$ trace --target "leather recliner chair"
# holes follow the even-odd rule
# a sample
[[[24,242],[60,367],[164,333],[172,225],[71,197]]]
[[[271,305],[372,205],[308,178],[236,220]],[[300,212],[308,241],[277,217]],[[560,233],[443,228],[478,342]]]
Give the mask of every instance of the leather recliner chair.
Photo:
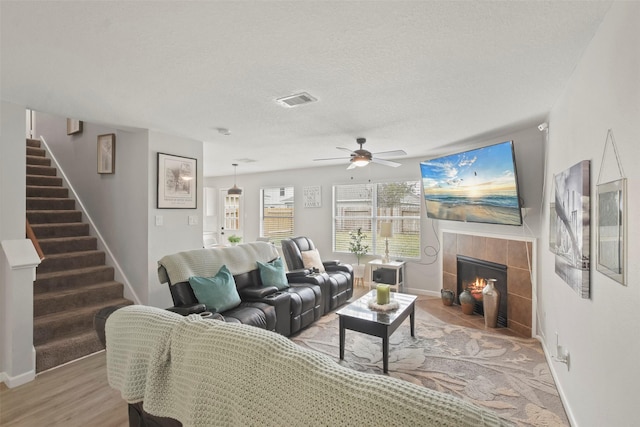
[[[324,278],[324,286],[322,286],[322,290],[324,302],[324,312],[325,314],[335,309],[345,303],[353,294],[353,270],[352,266],[348,264],[344,264],[337,260],[330,261],[322,261],[326,273],[319,274]],[[290,271],[300,271],[306,268],[303,261],[302,252],[316,249],[312,241],[306,237],[297,237],[290,239],[283,239],[281,243],[285,260]]]

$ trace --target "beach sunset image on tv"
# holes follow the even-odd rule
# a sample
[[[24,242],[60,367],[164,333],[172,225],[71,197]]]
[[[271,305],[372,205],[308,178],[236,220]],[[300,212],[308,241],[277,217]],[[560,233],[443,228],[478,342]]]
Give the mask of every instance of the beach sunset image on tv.
[[[515,225],[521,225],[522,221],[513,146],[512,140],[497,144],[433,159],[420,163],[428,218],[460,221]]]

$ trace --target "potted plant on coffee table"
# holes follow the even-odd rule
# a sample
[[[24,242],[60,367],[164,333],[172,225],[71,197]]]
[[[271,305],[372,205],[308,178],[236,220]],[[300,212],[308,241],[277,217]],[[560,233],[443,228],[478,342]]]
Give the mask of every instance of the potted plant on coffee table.
[[[362,283],[364,287],[364,272],[365,266],[360,264],[360,259],[368,253],[369,246],[364,243],[367,237],[366,234],[363,233],[361,228],[359,228],[354,232],[349,232],[350,239],[349,246],[349,251],[355,255],[357,259],[357,264],[353,265],[354,271],[355,285],[357,286],[358,283]]]
[[[241,242],[241,237],[234,234],[228,237],[228,240],[232,246],[234,246]]]

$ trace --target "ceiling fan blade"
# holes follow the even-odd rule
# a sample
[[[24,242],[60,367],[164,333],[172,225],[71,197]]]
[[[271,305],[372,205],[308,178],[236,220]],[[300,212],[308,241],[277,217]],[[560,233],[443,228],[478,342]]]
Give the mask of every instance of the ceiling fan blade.
[[[350,163],[350,164],[347,168],[347,170],[350,170],[355,168],[358,166],[354,163]]]
[[[379,152],[373,153],[373,155],[378,156],[392,157],[399,156],[403,156],[408,154],[403,150],[395,150],[391,151]]]
[[[348,149],[343,147],[336,147],[337,149],[345,151],[349,153],[353,153],[353,150]]]
[[[394,167],[398,167],[402,165],[399,163],[387,160],[375,158],[374,157],[371,161],[374,163],[376,163],[384,165]]]
[[[313,159],[313,161],[317,161],[334,160],[347,160],[350,158],[342,156],[344,157],[337,157],[327,158],[323,158]]]

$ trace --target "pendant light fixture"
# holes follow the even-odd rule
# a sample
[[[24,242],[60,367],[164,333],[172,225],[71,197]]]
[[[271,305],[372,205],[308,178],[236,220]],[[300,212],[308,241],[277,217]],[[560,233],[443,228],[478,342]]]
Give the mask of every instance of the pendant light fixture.
[[[242,189],[236,186],[236,172],[238,164],[233,163],[232,166],[234,166],[234,184],[232,188],[228,189],[227,194],[230,195],[241,195],[242,193]]]

